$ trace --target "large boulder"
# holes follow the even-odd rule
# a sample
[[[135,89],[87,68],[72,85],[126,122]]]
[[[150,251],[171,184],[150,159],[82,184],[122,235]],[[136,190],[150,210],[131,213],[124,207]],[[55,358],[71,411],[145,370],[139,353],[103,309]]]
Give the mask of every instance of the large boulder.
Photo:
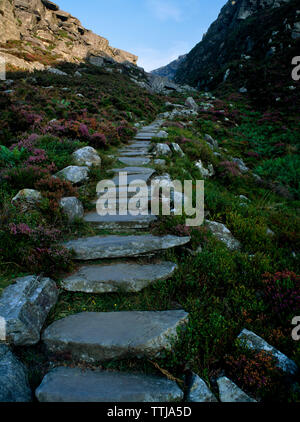
[[[69,222],[73,222],[76,218],[77,219],[83,218],[84,214],[84,209],[82,204],[80,200],[79,200],[75,197],[65,197],[60,200],[60,205],[64,213],[68,218]]]
[[[68,74],[67,73],[55,68],[50,67],[46,70],[48,70],[48,72],[56,75],[63,76],[68,76]]]
[[[31,392],[28,381],[28,376],[27,371],[25,367],[12,353],[6,345],[0,344],[0,403],[17,402],[30,402],[32,397]]]
[[[18,278],[15,283],[5,289],[0,300],[0,319],[5,322],[5,338],[6,342],[17,346],[33,345],[39,342],[40,338],[40,333],[44,323],[50,311],[57,301],[58,297],[58,290],[55,282],[48,278],[31,275],[23,278]]]
[[[72,157],[76,165],[80,166],[84,166],[91,167],[92,165],[99,166],[101,165],[101,159],[99,155],[95,149],[92,147],[88,146],[75,151],[72,155]]]
[[[88,180],[89,167],[85,166],[68,166],[62,170],[57,173],[56,176],[57,177],[61,178],[70,182],[73,184],[80,184]]]

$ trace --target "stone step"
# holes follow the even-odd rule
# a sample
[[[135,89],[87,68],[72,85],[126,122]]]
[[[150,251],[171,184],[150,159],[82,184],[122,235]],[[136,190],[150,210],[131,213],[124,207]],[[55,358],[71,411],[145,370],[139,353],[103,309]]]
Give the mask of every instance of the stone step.
[[[141,133],[136,135],[135,138],[137,141],[138,139],[145,140],[150,140],[156,136],[156,133],[154,132],[144,132],[146,133]]]
[[[83,218],[85,222],[95,225],[99,229],[121,230],[122,229],[144,229],[148,228],[153,222],[157,221],[157,217],[153,215],[143,215],[133,216],[129,214],[127,215],[108,215],[102,216],[95,212],[88,212]]]
[[[178,266],[171,262],[141,263],[137,263],[133,261],[127,262],[118,262],[111,264],[105,264],[86,266],[81,267],[77,272],[64,279],[61,286],[67,291],[91,293],[109,293],[122,291],[129,292],[137,292],[142,290],[149,285],[159,280],[165,280],[171,277]]]
[[[131,184],[131,186],[139,186],[141,181],[148,183],[150,180],[155,171],[153,170],[148,172],[142,173],[137,173],[127,174],[126,180],[122,178],[120,181],[119,174],[116,175],[112,180],[116,187],[125,187]],[[124,169],[119,169],[123,171],[124,173]]]
[[[190,237],[180,237],[169,235],[160,237],[151,235],[113,236],[96,236],[76,239],[64,243],[63,245],[69,250],[74,250],[76,260],[91,260],[117,258],[123,258],[142,255],[156,251],[169,249],[175,247],[184,245],[190,242]]]
[[[141,141],[135,142],[135,141],[125,146],[125,148],[134,149],[147,148],[145,149],[150,148],[151,144],[151,142],[149,141]]]
[[[147,158],[151,157],[149,155],[148,149],[133,149],[131,150],[121,150],[119,151],[120,157],[139,157],[141,156]]]
[[[150,158],[138,157],[117,157],[118,160],[122,163],[126,165],[133,166],[139,166],[148,165],[151,161],[151,159]]]
[[[67,353],[72,360],[77,360],[91,363],[119,359],[139,357],[148,357],[152,358],[160,354],[163,350],[171,347],[172,341],[177,338],[177,328],[185,324],[188,319],[188,314],[182,310],[169,310],[171,311],[153,312],[130,311],[124,312],[102,312],[98,313],[92,312],[82,313],[66,317],[51,324],[43,333],[43,340],[49,353]]]
[[[147,167],[133,166],[127,166],[129,167],[119,168],[115,168],[111,170],[115,173],[125,172],[129,175],[133,175],[146,174],[152,176],[155,172],[155,170],[151,168]]]
[[[41,384],[36,391],[36,397],[39,402],[71,402],[75,403],[90,402],[110,402],[114,403],[135,402],[180,402],[183,398],[183,393],[175,382],[162,377],[150,376],[139,374],[117,372],[84,370],[77,368],[58,367],[52,370],[46,375]]]

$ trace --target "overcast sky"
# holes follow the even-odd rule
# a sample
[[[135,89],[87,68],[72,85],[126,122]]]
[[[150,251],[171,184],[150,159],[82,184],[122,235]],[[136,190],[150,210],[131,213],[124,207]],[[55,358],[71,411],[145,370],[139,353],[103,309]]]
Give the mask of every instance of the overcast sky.
[[[111,46],[128,51],[139,56],[138,65],[143,67],[148,71],[153,70],[167,64],[179,56],[188,52],[199,42],[211,23],[216,19],[221,8],[227,0],[86,0],[82,1],[76,0],[56,0],[62,10],[69,12],[80,20],[85,27],[108,39]]]

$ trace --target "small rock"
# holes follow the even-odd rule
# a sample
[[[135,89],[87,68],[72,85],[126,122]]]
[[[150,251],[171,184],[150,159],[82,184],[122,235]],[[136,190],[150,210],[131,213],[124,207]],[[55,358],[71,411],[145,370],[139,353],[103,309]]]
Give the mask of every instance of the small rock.
[[[242,93],[247,93],[248,92],[247,88],[243,87],[239,89],[239,92]]]
[[[82,77],[82,74],[78,71],[77,70],[74,74],[74,76],[78,77]]]
[[[205,134],[204,137],[205,140],[213,151],[213,149],[218,149],[219,145],[218,147],[218,142],[214,139],[208,134]]]
[[[154,151],[157,157],[158,156],[171,156],[172,154],[170,147],[166,144],[158,143],[159,144],[155,144]]]
[[[269,228],[266,229],[266,234],[271,237],[274,237],[275,235],[274,231],[273,231]]]
[[[93,166],[91,165],[100,166],[101,164],[101,159],[97,151],[93,148],[89,146],[88,146],[75,151],[72,155],[73,159],[76,165],[81,166],[81,165],[89,167]]]
[[[60,205],[63,210],[64,214],[66,214],[68,218],[69,222],[73,222],[76,218],[77,219],[83,218],[84,214],[84,209],[82,204],[80,200],[79,200],[75,197],[65,197],[60,200]]]
[[[222,402],[256,402],[256,400],[255,400],[250,397],[245,393],[235,384],[229,379],[226,377],[222,377],[217,380],[217,381],[219,389],[219,394],[221,403]]]
[[[249,169],[245,164],[243,160],[239,158],[233,158],[232,161],[237,164],[238,167],[242,174],[243,173],[247,173],[249,170]]]
[[[40,338],[40,332],[48,314],[57,301],[58,295],[58,291],[55,282],[50,279],[32,275],[22,278],[18,278],[15,283],[5,289],[0,299],[0,316],[6,323],[6,341],[17,346],[33,345],[39,342]]]
[[[166,138],[164,139],[168,138],[168,133],[165,131],[162,130],[158,132],[155,136],[157,138]]]
[[[88,176],[89,168],[85,166],[80,167],[78,166],[69,166],[67,167],[56,174],[56,177],[62,178],[74,184],[79,184],[84,182],[88,180]]]
[[[49,70],[47,71],[53,74],[64,76],[68,76],[68,74],[67,73],[55,68],[50,67],[46,70]]]
[[[193,98],[194,97],[188,97],[185,102],[185,106],[192,110],[196,112],[198,112],[199,107]]]
[[[211,391],[210,390],[207,385],[198,375],[194,374],[193,374],[189,383],[189,388],[187,396],[187,402],[216,402],[218,401]]]
[[[238,337],[242,344],[246,346],[250,349],[258,352],[261,351],[265,351],[271,354],[275,358],[277,362],[277,366],[282,370],[289,375],[294,375],[298,372],[298,368],[295,362],[269,344],[263,339],[252,332],[244,328]]]
[[[210,163],[208,166],[208,169],[205,168],[201,160],[199,160],[199,161],[195,163],[195,165],[198,169],[201,175],[204,179],[209,178],[215,175],[215,172],[213,167]]]
[[[224,224],[212,221],[206,220],[205,221],[209,228],[217,239],[222,242],[227,246],[227,248],[233,251],[241,249],[241,245],[239,241],[233,237],[233,236],[230,231]]]
[[[176,154],[178,154],[182,157],[186,156],[185,155],[180,146],[176,143],[172,143],[171,145],[173,150]]]
[[[155,159],[154,162],[155,165],[161,166],[165,166],[166,164],[166,160],[162,159]]]
[[[12,203],[19,203],[23,211],[27,211],[29,209],[34,207],[42,200],[42,196],[40,192],[36,190],[30,189],[24,189],[20,191],[19,191],[17,195],[12,199]]]
[[[27,370],[23,364],[15,357],[6,345],[0,343],[0,403],[17,402],[30,402],[32,397],[31,396],[31,392],[28,381],[28,375]]]

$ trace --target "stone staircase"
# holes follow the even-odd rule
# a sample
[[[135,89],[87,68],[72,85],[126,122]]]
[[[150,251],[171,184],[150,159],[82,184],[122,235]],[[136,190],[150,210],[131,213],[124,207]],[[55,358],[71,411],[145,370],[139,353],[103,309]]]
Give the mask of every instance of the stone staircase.
[[[100,235],[67,241],[63,246],[74,251],[74,259],[81,262],[86,261],[88,265],[83,265],[73,274],[63,280],[62,286],[66,291],[98,294],[118,292],[137,292],[159,280],[165,280],[172,276],[177,267],[174,263],[161,260],[154,256],[161,251],[184,245],[190,241],[190,237],[178,237],[169,235],[158,237],[145,232],[157,217],[153,215],[139,216],[125,215],[101,216],[96,211],[86,213],[84,220],[100,230],[107,230],[119,232],[131,230],[133,234]],[[178,336],[178,328],[188,323],[188,315],[185,310],[177,310],[139,312],[135,311],[121,312],[89,312],[73,315],[54,322],[44,331],[42,339],[49,354],[63,353],[71,357],[72,363],[85,362],[89,364],[125,358],[154,358],[164,350],[170,348],[173,340]],[[36,392],[37,400],[44,402],[86,402],[179,401],[183,399],[183,392],[175,382],[162,377],[118,372],[82,370],[78,367],[73,368],[59,367],[49,372]],[[152,137],[159,136],[159,130],[163,121],[157,120],[150,125],[142,128],[131,143],[119,151],[118,160],[127,167],[112,170],[116,175],[113,179],[118,192],[127,190],[128,184],[137,179],[149,182],[155,171],[147,166],[153,158],[149,151]],[[120,183],[118,174],[121,170],[128,173],[127,185]],[[117,204],[118,210],[122,203],[121,198]],[[99,264],[98,260],[111,260]],[[130,201],[130,195],[124,201]]]

